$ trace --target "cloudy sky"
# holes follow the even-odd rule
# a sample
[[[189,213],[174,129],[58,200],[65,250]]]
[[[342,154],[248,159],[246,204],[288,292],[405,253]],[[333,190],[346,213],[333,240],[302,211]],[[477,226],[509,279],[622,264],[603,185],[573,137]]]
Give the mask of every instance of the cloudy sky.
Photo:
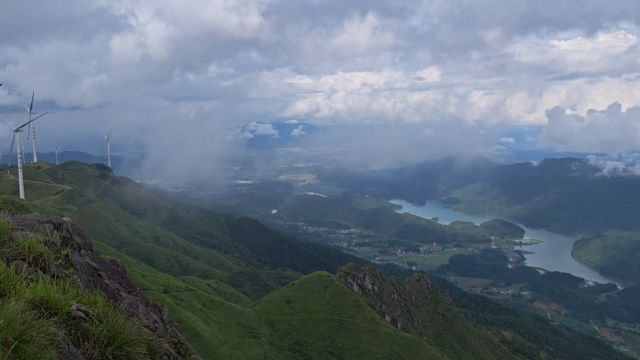
[[[346,126],[365,150],[377,148],[385,134],[394,134],[396,146],[409,136],[411,147],[401,148],[429,153],[448,151],[491,151],[520,147],[585,152],[619,153],[639,149],[640,124],[640,2],[625,0],[499,0],[307,0],[25,0],[1,2],[0,8],[0,82],[0,112],[17,122],[25,116],[18,112],[35,89],[38,109],[54,111],[41,125],[43,151],[62,143],[64,147],[98,151],[102,131],[113,131],[119,149],[139,147],[159,153],[158,161],[180,162],[187,155],[198,161],[231,152],[228,142],[234,128],[255,122],[303,120],[317,125]],[[6,141],[9,132],[0,127],[0,141]]]

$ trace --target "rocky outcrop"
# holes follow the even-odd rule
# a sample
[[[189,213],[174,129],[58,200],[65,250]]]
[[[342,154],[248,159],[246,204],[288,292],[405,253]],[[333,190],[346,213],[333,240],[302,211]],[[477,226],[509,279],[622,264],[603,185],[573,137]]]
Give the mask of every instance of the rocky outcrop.
[[[373,310],[389,324],[399,330],[418,337],[441,350],[452,358],[463,359],[471,358],[478,359],[509,359],[514,357],[485,331],[475,326],[466,315],[456,308],[452,300],[437,288],[427,274],[419,272],[405,280],[386,276],[374,268],[365,268],[351,263],[339,270],[337,274],[338,279],[348,288],[362,296]]]
[[[420,326],[416,306],[427,305],[438,296],[438,307],[451,306],[450,312],[439,310],[442,316],[446,317],[450,315],[457,314],[449,298],[441,295],[427,275],[423,273],[417,273],[410,277],[406,283],[399,279],[388,278],[374,268],[365,268],[352,264],[339,270],[337,277],[351,290],[364,296],[374,310],[390,324],[399,330],[411,332]]]
[[[176,359],[195,358],[194,353],[179,331],[176,324],[169,320],[167,309],[151,303],[129,278],[123,265],[116,260],[103,258],[93,247],[87,233],[74,224],[72,220],[67,218],[49,218],[37,215],[14,215],[7,213],[0,213],[0,220],[6,220],[12,223],[14,233],[42,233],[46,245],[61,258],[50,268],[40,270],[53,277],[68,276],[70,271],[87,290],[101,292],[117,307],[121,309],[130,317],[136,320],[160,339],[160,351],[163,359]],[[62,333],[58,341],[72,358],[83,358]],[[77,303],[70,311],[77,317],[91,317],[90,311]]]

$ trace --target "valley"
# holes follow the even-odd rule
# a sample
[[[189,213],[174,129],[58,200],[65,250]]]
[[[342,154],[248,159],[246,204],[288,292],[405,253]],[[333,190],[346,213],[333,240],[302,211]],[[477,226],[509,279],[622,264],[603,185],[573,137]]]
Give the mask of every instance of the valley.
[[[445,225],[408,214],[399,214],[386,200],[348,195],[328,195],[330,188],[316,183],[312,189],[291,190],[291,181],[302,181],[297,177],[286,181],[242,183],[242,193],[224,192],[234,203],[202,198],[192,200],[202,205],[187,204],[175,193],[143,185],[115,175],[104,166],[69,162],[57,167],[43,164],[25,166],[27,201],[16,199],[13,175],[0,174],[0,204],[5,212],[20,214],[40,213],[44,216],[64,216],[83,228],[102,255],[122,262],[133,282],[152,301],[166,307],[170,318],[177,323],[187,341],[202,358],[257,359],[285,359],[298,356],[319,359],[336,357],[369,358],[375,354],[389,359],[456,358],[471,352],[481,358],[559,358],[569,350],[579,358],[627,358],[593,334],[570,325],[552,323],[531,312],[463,291],[438,273],[410,277],[412,272],[400,262],[390,261],[383,256],[424,251],[441,251],[433,243],[435,238],[444,248],[457,247],[466,251],[450,255],[448,265],[463,254],[481,254],[496,244],[510,244],[525,235],[520,228],[508,222],[488,221],[478,226],[467,223]],[[459,319],[455,328],[448,328],[452,318]],[[401,301],[392,300],[395,294],[404,294]],[[473,342],[462,335],[475,333]],[[377,284],[372,293],[370,285],[374,278]],[[254,216],[266,225],[242,214]],[[380,309],[379,300],[388,305]]]
[[[389,175],[403,170],[374,171],[375,176],[352,173],[346,175],[324,168],[308,169],[305,177],[287,176],[276,179],[258,179],[232,187],[225,193],[209,198],[213,202],[238,212],[249,214],[282,231],[305,240],[332,246],[381,266],[396,266],[410,271],[421,270],[443,277],[469,292],[485,296],[505,304],[541,314],[557,326],[566,325],[592,336],[600,337],[628,354],[638,355],[636,319],[640,309],[627,301],[637,288],[636,284],[598,271],[594,264],[602,264],[610,252],[599,250],[600,257],[593,257],[588,265],[572,257],[591,250],[598,241],[606,241],[603,237],[588,238],[581,234],[559,233],[560,227],[553,231],[539,229],[516,222],[494,220],[494,216],[481,215],[481,210],[509,217],[508,212],[489,199],[473,201],[493,204],[492,208],[476,206],[474,212],[461,195],[469,192],[456,189],[471,187],[462,175],[469,171],[482,175],[483,171],[476,167],[453,166],[456,180],[452,180],[446,165],[438,165],[446,169],[429,173],[430,179],[420,191],[444,187],[418,206],[398,198],[408,186],[399,185],[403,180]],[[628,232],[619,235],[616,241],[635,244]],[[480,161],[485,173],[497,165]],[[581,176],[594,176],[596,170],[584,168]],[[412,180],[419,184],[423,175],[413,171]],[[576,164],[557,170],[575,173]],[[282,172],[296,174],[301,170],[284,168]],[[386,183],[393,184],[393,192],[385,193],[387,187]]]

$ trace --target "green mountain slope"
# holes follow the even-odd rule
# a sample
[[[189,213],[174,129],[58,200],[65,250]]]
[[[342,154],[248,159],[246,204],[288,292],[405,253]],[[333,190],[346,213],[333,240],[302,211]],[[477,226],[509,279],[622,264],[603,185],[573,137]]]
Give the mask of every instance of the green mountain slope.
[[[37,212],[71,217],[90,233],[93,238],[160,271],[179,276],[196,276],[209,279],[225,280],[236,271],[246,272],[250,268],[275,271],[262,281],[267,284],[272,280],[278,283],[291,281],[291,272],[304,273],[320,270],[334,271],[345,263],[359,259],[318,245],[301,242],[274,231],[252,219],[211,212],[197,206],[189,205],[187,200],[179,198],[172,194],[144,186],[126,178],[113,176],[107,168],[99,165],[89,165],[71,162],[57,167],[45,165],[28,165],[25,169],[26,187],[29,207]],[[4,194],[15,194],[15,179],[2,174],[0,178],[0,189],[5,189]],[[236,285],[241,279],[241,275],[234,278]]]
[[[94,243],[103,253],[124,261],[131,276],[150,298],[169,307],[171,315],[181,326],[187,338],[201,355],[207,358],[259,358],[261,353],[254,344],[258,327],[254,316],[247,313],[245,306],[273,290],[289,283],[304,273],[320,270],[334,271],[347,262],[361,260],[332,249],[298,241],[274,231],[251,219],[216,213],[191,205],[171,194],[143,186],[128,179],[114,176],[103,166],[70,162],[57,167],[41,164],[25,166],[27,203],[15,198],[16,181],[13,172],[8,176],[3,172],[0,176],[0,204],[15,211],[26,212],[34,211],[55,216],[68,216],[89,233]]]
[[[272,359],[441,359],[446,357],[436,349],[417,339],[394,329],[383,321],[369,308],[364,300],[347,289],[332,276],[325,273],[315,273],[298,280],[290,285],[269,295],[256,304],[254,308],[258,315],[266,333],[264,340],[270,348],[267,358]]]
[[[640,232],[630,232],[612,231],[593,236],[583,237],[574,244],[573,256],[582,262],[597,269],[603,274],[631,283],[636,283],[640,282],[640,243]]]

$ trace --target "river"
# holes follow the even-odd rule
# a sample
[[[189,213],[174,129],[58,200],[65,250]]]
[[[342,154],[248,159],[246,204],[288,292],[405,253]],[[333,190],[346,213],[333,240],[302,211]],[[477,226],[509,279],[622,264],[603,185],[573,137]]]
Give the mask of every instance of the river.
[[[578,239],[541,229],[534,229],[515,223],[525,230],[525,238],[540,240],[542,242],[534,245],[524,245],[519,248],[528,252],[525,256],[527,265],[553,271],[566,272],[585,279],[600,283],[613,283],[619,285],[616,281],[604,277],[595,270],[575,260],[571,255],[573,243]],[[403,207],[398,212],[411,214],[429,219],[436,217],[441,224],[449,224],[454,221],[466,221],[478,224],[496,218],[495,216],[475,215],[464,213],[448,207],[437,201],[427,201],[425,205],[417,206],[402,200],[392,200],[391,203]]]

